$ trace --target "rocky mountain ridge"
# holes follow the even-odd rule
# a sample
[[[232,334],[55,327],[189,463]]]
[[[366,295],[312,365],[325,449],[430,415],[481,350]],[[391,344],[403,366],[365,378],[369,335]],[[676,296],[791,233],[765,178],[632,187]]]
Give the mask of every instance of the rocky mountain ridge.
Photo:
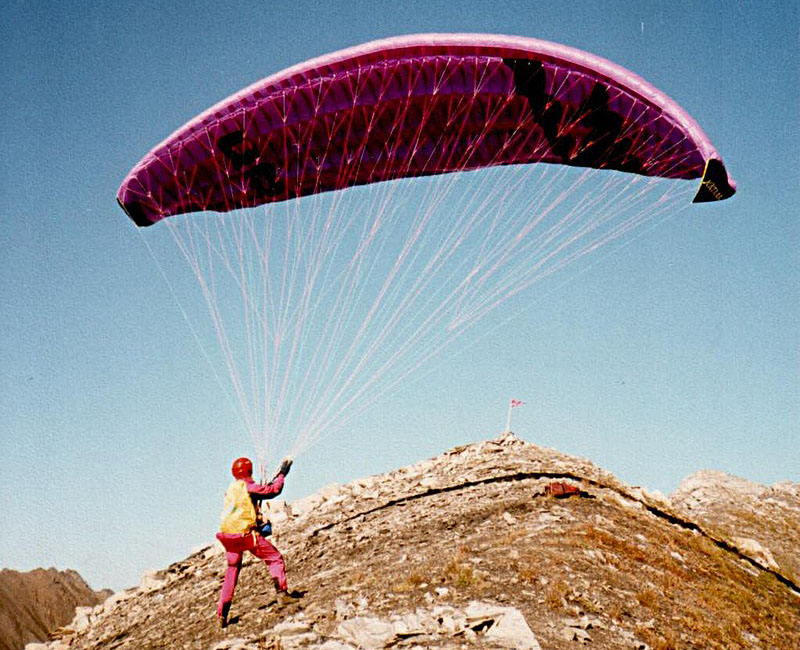
[[[102,602],[111,594],[111,590],[93,591],[79,574],[73,570],[60,571],[54,568],[38,568],[25,573],[8,569],[0,569],[0,650],[19,650],[28,642],[48,639],[48,633],[72,620],[77,606],[93,606]]]
[[[705,529],[719,537],[728,540],[747,555],[759,559],[761,564],[787,576],[796,584],[800,584],[800,484],[787,481],[767,486],[712,470],[703,470],[685,478],[670,498],[670,505],[684,517],[701,523]]]
[[[115,594],[101,605],[80,611],[54,642],[28,650],[82,650],[92,648],[182,648],[247,650],[306,648],[310,650],[504,648],[523,650],[573,648],[586,643],[597,649],[754,648],[800,647],[800,592],[794,571],[798,550],[784,527],[796,526],[797,503],[788,496],[787,519],[755,537],[731,536],[711,519],[694,518],[685,498],[672,503],[660,496],[625,484],[590,462],[531,445],[507,433],[497,439],[455,448],[437,457],[385,474],[327,488],[290,504],[280,502],[271,510],[276,543],[286,556],[290,586],[305,592],[300,602],[279,609],[264,567],[247,559],[232,608],[232,625],[222,632],[215,628],[214,610],[225,562],[221,547],[213,545],[164,570],[145,576],[138,588]],[[554,498],[553,483],[573,487],[574,496]],[[755,552],[733,538],[752,539],[771,555]]]

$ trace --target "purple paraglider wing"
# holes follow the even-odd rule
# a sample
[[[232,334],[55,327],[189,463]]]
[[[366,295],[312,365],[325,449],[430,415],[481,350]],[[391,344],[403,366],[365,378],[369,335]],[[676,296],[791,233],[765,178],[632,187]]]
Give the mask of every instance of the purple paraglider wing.
[[[638,76],[604,59],[575,49],[529,38],[464,34],[388,38],[314,59],[267,78],[226,99],[185,125],[146,155],[122,182],[117,201],[138,226],[147,226],[172,215],[207,210],[222,212],[375,182],[497,166],[540,162],[617,170],[642,175],[681,179],[703,178],[695,202],[725,199],[736,191],[717,151],[694,120],[678,105]]]

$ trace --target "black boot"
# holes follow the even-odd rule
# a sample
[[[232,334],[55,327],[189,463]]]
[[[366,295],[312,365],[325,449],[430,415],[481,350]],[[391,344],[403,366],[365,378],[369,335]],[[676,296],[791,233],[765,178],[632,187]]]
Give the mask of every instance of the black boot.
[[[231,605],[231,601],[223,604],[221,613],[218,618],[219,618],[219,624],[221,629],[225,629],[228,624],[228,617]]]
[[[278,591],[277,596],[277,607],[282,608],[290,605],[299,601],[301,596],[301,594],[297,592]]]

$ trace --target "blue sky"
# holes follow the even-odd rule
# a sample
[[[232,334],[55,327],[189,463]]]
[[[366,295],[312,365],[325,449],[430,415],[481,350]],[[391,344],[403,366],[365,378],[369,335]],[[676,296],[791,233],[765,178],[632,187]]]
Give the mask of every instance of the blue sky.
[[[146,569],[163,567],[212,540],[231,458],[253,451],[221,397],[190,332],[135,228],[114,204],[120,180],[145,152],[190,118],[243,86],[307,58],[382,37],[423,32],[490,32],[543,38],[594,52],[638,73],[687,109],[708,133],[740,187],[733,200],[683,212],[600,260],[585,273],[541,295],[534,290],[467,350],[436,360],[418,382],[408,382],[340,434],[315,446],[296,463],[286,491],[291,500],[331,482],[343,482],[429,457],[457,444],[493,437],[503,428],[510,396],[527,402],[514,412],[513,429],[526,440],[592,459],[630,483],[670,492],[689,472],[711,467],[765,483],[800,479],[800,231],[798,216],[800,65],[797,3],[637,2],[198,2],[93,3],[10,1],[1,9],[0,176],[0,296],[0,566],[24,570],[43,565],[77,569],[95,588],[132,586]]]

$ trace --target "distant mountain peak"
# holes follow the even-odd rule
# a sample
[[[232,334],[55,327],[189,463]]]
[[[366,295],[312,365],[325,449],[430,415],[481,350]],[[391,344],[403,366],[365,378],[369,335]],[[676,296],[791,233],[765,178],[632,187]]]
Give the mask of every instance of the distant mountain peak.
[[[72,620],[77,606],[93,606],[103,601],[112,592],[108,590],[97,592],[93,591],[76,571],[38,568],[26,572],[21,572],[9,569],[0,569],[0,650],[20,650],[26,643],[47,640],[50,632]]]

